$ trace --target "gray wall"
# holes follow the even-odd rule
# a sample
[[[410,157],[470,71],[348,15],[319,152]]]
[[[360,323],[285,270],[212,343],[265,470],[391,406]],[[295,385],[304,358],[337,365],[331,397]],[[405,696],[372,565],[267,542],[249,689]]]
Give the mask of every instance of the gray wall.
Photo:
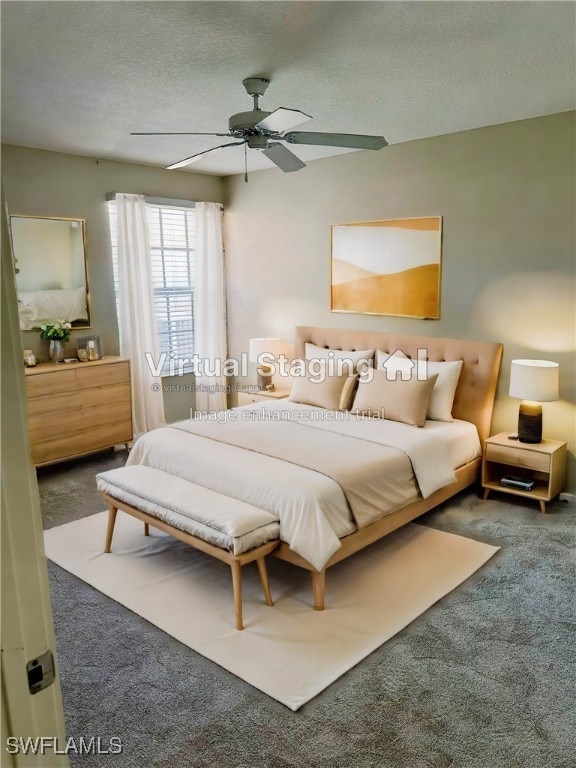
[[[285,174],[275,169],[251,174],[247,185],[239,175],[226,179],[225,233],[228,280],[229,353],[235,355],[247,350],[250,336],[292,337],[294,326],[299,324],[502,341],[505,349],[492,432],[516,429],[518,401],[507,397],[511,359],[521,357],[552,359],[561,364],[561,401],[544,405],[544,436],[568,441],[571,453],[569,488],[576,490],[574,423],[575,379],[574,276],[575,252],[575,112],[556,115],[390,146],[378,152],[355,153],[316,161],[298,173]],[[437,321],[331,313],[329,309],[330,224],[425,215],[443,215],[441,319]]]
[[[157,167],[88,158],[9,145],[2,145],[2,176],[9,213],[48,216],[81,217],[86,219],[86,227],[89,283],[92,305],[92,325],[90,331],[76,331],[72,336],[90,333],[100,336],[104,354],[119,354],[119,349],[106,197],[108,192],[124,192],[179,199],[223,202],[223,182],[219,177],[176,171],[167,171]],[[168,422],[186,418],[194,401],[193,393],[173,389],[165,392],[165,410]],[[23,332],[23,348],[32,348],[40,359],[47,359],[47,344],[39,339],[39,332]],[[193,384],[193,376],[186,376],[177,382],[186,386]],[[73,339],[68,347],[70,355],[75,355]]]
[[[232,356],[247,350],[249,337],[277,335],[291,339],[296,324],[373,329],[426,335],[501,340],[506,348],[492,431],[515,429],[518,402],[507,397],[510,360],[516,357],[539,357],[558,361],[561,366],[561,401],[544,405],[544,435],[568,441],[571,454],[569,488],[576,491],[574,424],[575,378],[574,284],[575,224],[575,112],[395,145],[376,153],[355,153],[313,162],[299,173],[285,174],[275,169],[251,174],[247,185],[240,176],[225,179],[186,172],[169,172],[153,167],[66,155],[12,146],[3,146],[3,178],[10,211],[40,215],[81,216],[87,219],[89,274],[93,305],[93,332],[101,336],[105,353],[118,353],[118,343],[105,198],[110,191],[134,192],[156,196],[225,202],[225,238],[227,259],[229,351]],[[442,311],[438,322],[329,312],[330,224],[343,222],[424,215],[443,215]],[[185,389],[194,379],[186,376],[165,398],[167,421],[186,418],[194,397]],[[38,334],[25,333],[23,346],[39,349]]]

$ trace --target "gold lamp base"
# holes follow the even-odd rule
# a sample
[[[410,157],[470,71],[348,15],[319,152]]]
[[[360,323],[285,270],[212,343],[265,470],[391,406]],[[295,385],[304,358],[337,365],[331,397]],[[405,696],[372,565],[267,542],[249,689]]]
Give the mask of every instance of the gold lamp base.
[[[520,442],[535,444],[542,442],[542,407],[541,403],[533,401],[522,401],[519,408],[518,429],[518,438]]]

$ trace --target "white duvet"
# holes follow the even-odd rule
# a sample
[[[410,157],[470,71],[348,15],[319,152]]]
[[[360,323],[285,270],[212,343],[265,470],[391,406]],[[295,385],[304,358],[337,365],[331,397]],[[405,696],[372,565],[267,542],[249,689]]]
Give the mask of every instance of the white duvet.
[[[142,464],[159,469],[264,509],[274,514],[280,520],[280,538],[316,568],[320,570],[341,545],[339,539],[355,530],[356,526],[346,495],[338,483],[328,475],[300,465],[300,459],[288,461],[250,449],[218,440],[217,434],[231,431],[224,429],[206,430],[206,434],[194,434],[194,430],[203,429],[196,421],[186,421],[148,433],[137,440],[127,464]],[[475,426],[461,421],[450,423],[430,422],[422,429],[394,422],[345,414],[345,420],[312,420],[315,415],[327,416],[321,409],[285,401],[260,403],[235,409],[222,418],[234,419],[237,425],[245,423],[253,438],[272,430],[280,445],[283,433],[282,422],[288,425],[284,431],[288,439],[299,432],[289,425],[299,422],[306,425],[306,442],[316,446],[323,432],[327,452],[345,436],[352,451],[368,445],[382,455],[382,465],[377,469],[381,504],[373,518],[381,517],[415,500],[420,495],[427,496],[455,479],[454,468],[474,458],[480,453],[480,445]],[[385,492],[381,492],[383,471],[389,476]]]

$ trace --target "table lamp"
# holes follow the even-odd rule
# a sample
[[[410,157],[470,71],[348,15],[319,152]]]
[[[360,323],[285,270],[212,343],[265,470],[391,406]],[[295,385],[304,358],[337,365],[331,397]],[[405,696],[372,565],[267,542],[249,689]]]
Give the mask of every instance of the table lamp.
[[[559,394],[559,363],[543,360],[518,359],[512,360],[509,395],[522,400],[519,407],[518,430],[518,438],[520,442],[531,443],[539,443],[542,439],[542,402],[558,400]]]
[[[250,339],[249,356],[249,361],[259,363],[259,357],[263,354],[267,354],[269,358],[277,359],[283,354],[287,353],[288,344],[283,338],[254,338]],[[274,391],[275,387],[273,383],[273,370],[272,365],[260,364],[257,370],[258,378],[258,389],[261,391]]]

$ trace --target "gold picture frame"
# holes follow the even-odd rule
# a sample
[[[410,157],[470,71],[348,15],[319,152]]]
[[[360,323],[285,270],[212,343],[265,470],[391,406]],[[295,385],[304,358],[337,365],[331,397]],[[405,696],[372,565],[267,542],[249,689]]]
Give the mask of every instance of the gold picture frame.
[[[423,319],[440,319],[441,258],[442,248],[442,216],[426,216],[422,217],[348,223],[331,226],[330,308],[332,312],[398,316]]]

